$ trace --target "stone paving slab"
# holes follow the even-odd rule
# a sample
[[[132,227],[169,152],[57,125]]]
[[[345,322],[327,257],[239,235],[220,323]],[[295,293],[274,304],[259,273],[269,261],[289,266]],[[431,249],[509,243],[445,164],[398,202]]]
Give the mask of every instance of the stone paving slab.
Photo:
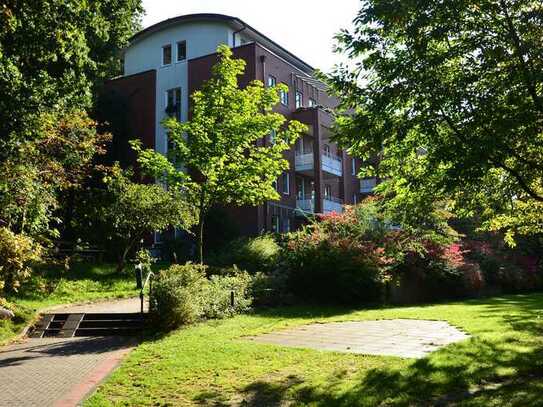
[[[420,358],[446,345],[466,339],[470,336],[450,325],[445,321],[436,321],[405,319],[396,319],[392,320],[357,321],[324,323],[317,323],[245,338],[257,342],[285,346],[373,355],[396,356],[407,358]]]
[[[85,337],[81,338],[61,338],[27,339],[19,343],[6,347],[0,348],[0,407],[24,407],[75,406],[85,394],[114,368],[120,357],[130,350],[135,344],[133,339],[121,337]],[[97,369],[101,375],[96,375]]]
[[[139,297],[132,298],[108,300],[85,304],[70,305],[52,308],[43,312],[66,313],[136,313],[141,311],[141,302]],[[148,312],[148,296],[145,296],[144,307],[144,312]]]

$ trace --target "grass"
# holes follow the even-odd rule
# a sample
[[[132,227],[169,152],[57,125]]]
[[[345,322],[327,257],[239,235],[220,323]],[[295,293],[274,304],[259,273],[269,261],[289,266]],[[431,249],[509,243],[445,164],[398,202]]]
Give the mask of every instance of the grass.
[[[123,363],[121,367],[85,403],[85,407],[104,406],[180,406],[198,405],[209,406],[361,406],[396,405],[401,406],[440,405],[493,406],[528,406],[543,405],[543,294],[529,294],[424,306],[363,310],[323,308],[291,308],[270,310],[219,321],[211,321],[152,338],[138,347]],[[471,334],[470,339],[444,348],[420,360],[369,356],[290,348],[244,341],[242,337],[317,321],[369,320],[382,318],[409,318],[445,320]]]
[[[7,342],[19,333],[36,315],[39,310],[53,306],[64,304],[89,302],[102,299],[134,297],[139,293],[135,289],[135,278],[131,273],[120,274],[116,272],[115,265],[76,264],[70,270],[66,271],[59,267],[39,270],[35,271],[32,277],[20,290],[16,295],[10,296],[7,300],[15,307],[16,317],[10,321],[0,321],[0,344]]]

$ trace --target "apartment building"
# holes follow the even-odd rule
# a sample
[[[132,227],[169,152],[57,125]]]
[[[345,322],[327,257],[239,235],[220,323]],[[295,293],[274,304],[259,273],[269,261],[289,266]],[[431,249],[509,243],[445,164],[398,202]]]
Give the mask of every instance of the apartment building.
[[[168,115],[174,115],[181,121],[189,120],[189,96],[211,76],[211,68],[217,60],[216,50],[219,44],[228,44],[233,50],[234,56],[246,60],[246,72],[240,79],[240,86],[244,86],[253,80],[260,80],[269,87],[283,82],[290,90],[280,95],[280,103],[275,110],[289,119],[295,119],[307,125],[308,130],[285,155],[290,164],[290,170],[282,174],[275,184],[281,199],[256,207],[228,208],[228,212],[239,227],[242,234],[255,235],[266,231],[285,232],[295,229],[314,213],[342,212],[344,204],[357,203],[374,188],[375,179],[360,180],[357,176],[360,162],[343,151],[331,140],[332,112],[337,102],[327,94],[325,85],[313,77],[314,68],[238,18],[216,14],[194,14],[172,18],[149,27],[135,35],[124,53],[124,75],[108,82],[106,90],[123,102],[129,138],[139,137],[146,147],[167,154],[168,144],[167,135],[160,122]],[[273,144],[273,133],[260,142]]]

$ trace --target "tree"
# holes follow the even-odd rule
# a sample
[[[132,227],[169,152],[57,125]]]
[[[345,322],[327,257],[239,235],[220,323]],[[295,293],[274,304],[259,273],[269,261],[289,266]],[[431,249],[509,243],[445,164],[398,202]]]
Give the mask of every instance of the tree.
[[[210,208],[217,204],[256,205],[280,197],[273,185],[278,176],[288,168],[288,162],[283,158],[283,154],[305,128],[301,123],[292,120],[284,127],[286,119],[280,114],[271,111],[279,101],[278,92],[284,85],[266,89],[260,81],[253,81],[244,90],[238,87],[238,78],[245,70],[245,61],[232,58],[232,51],[226,46],[219,46],[218,51],[219,61],[212,69],[212,77],[201,88],[192,95],[192,115],[190,121],[182,123],[172,118],[167,119],[164,123],[169,135],[171,150],[168,158],[152,150],[142,150],[140,142],[134,142],[133,146],[139,154],[138,161],[144,169],[173,187],[178,187],[197,208],[199,224],[197,232],[199,260],[203,263],[203,230],[206,216]],[[276,133],[273,144],[267,146],[263,141],[272,131]],[[180,162],[186,167],[187,171],[180,167]]]
[[[178,228],[186,230],[192,226],[194,222],[193,210],[179,191],[171,188],[167,191],[163,186],[156,184],[140,184],[130,181],[129,174],[125,174],[115,165],[112,175],[105,178],[110,196],[110,202],[98,208],[99,218],[106,222],[110,233],[106,238],[110,240],[116,239],[115,244],[121,248],[118,258],[118,271],[122,271],[125,267],[127,256],[146,235],[156,231],[161,232],[169,228]]]
[[[21,142],[9,158],[0,163],[0,226],[6,226],[15,233],[30,236],[41,240],[58,237],[58,228],[63,220],[56,218],[55,213],[59,206],[59,200],[71,191],[75,191],[80,188],[93,169],[95,156],[104,153],[109,136],[100,134],[96,131],[96,124],[85,112],[78,110],[60,112],[42,113],[40,122],[34,130],[34,139]]]
[[[119,50],[127,44],[129,38],[140,26],[140,19],[143,13],[141,0],[96,0],[90,1],[68,0],[4,0],[0,5],[0,100],[0,162],[10,157],[20,142],[33,139],[35,135],[34,129],[38,126],[43,112],[59,111],[68,108],[90,109],[94,91],[104,80],[120,73],[121,64],[118,55]]]
[[[354,64],[339,66],[327,79],[340,97],[344,109],[353,109],[337,119],[338,140],[363,157],[380,156],[379,165],[367,170],[366,174],[377,174],[387,180],[379,190],[387,197],[386,205],[402,217],[402,222],[414,224],[423,222],[428,209],[434,202],[452,199],[450,206],[463,215],[482,214],[488,228],[506,228],[511,243],[515,233],[530,234],[543,232],[543,9],[539,1],[525,0],[420,1],[386,0],[366,0],[356,18],[354,32],[342,31],[338,36],[338,50],[347,54]]]

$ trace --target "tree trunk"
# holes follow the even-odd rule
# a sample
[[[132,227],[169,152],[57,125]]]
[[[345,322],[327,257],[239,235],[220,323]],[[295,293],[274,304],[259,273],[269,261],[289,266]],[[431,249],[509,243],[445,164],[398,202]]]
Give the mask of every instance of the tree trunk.
[[[200,264],[204,263],[203,251],[203,247],[204,243],[203,242],[205,214],[205,202],[204,200],[205,196],[205,192],[202,187],[200,198],[198,226],[197,236],[198,256]]]
[[[124,270],[126,263],[126,258],[130,250],[134,243],[129,241],[126,247],[122,253],[118,260],[117,268],[117,272],[120,273]]]

